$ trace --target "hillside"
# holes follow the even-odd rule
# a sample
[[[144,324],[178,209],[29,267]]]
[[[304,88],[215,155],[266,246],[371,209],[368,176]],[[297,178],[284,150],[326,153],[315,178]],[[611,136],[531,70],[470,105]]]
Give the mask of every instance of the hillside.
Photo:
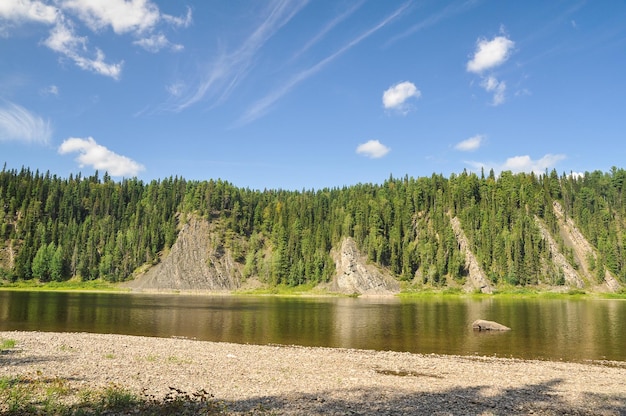
[[[554,171],[542,175],[502,173],[498,176],[463,172],[459,175],[396,179],[391,177],[381,185],[367,184],[314,191],[252,190],[238,188],[224,181],[187,181],[179,177],[144,183],[134,178],[116,182],[106,176],[60,178],[26,169],[0,172],[0,280],[31,279],[60,281],[76,277],[86,280],[101,279],[146,289],[228,291],[243,287],[308,284],[346,293],[396,293],[403,285],[414,289],[451,287],[490,293],[503,286],[621,291],[626,281],[625,171],[614,168],[610,173],[594,172],[581,176],[559,175]]]

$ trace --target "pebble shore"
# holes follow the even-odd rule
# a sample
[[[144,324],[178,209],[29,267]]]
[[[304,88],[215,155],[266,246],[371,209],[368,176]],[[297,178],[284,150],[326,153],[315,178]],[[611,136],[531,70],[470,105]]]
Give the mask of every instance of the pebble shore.
[[[265,346],[209,342],[183,339],[142,337],[107,334],[27,332],[0,332],[0,340],[15,340],[15,347],[0,355],[0,377],[56,377],[66,380],[75,389],[121,386],[135,392],[162,397],[173,387],[188,392],[204,390],[223,403],[230,414],[250,414],[261,407],[268,414],[283,415],[523,415],[531,414],[558,415],[626,415],[626,362],[595,362],[578,363],[521,360],[476,356],[447,356],[378,351],[273,345]]]

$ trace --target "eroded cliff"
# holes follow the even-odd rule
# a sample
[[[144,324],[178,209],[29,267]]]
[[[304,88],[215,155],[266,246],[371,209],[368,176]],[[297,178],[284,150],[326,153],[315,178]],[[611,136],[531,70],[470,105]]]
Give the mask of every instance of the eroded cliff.
[[[174,245],[162,261],[134,280],[127,283],[128,288],[137,289],[162,290],[194,290],[217,291],[231,291],[240,287],[242,280],[241,265],[233,260],[232,254],[212,237],[213,232],[212,227],[207,220],[192,217],[182,228]]]

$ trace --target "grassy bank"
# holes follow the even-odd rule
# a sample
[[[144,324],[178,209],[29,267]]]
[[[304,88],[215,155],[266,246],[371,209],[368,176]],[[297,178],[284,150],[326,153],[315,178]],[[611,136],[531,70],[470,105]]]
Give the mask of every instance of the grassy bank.
[[[451,288],[419,287],[405,286],[396,296],[407,299],[440,297],[451,298],[530,298],[553,299],[626,299],[626,287],[617,293],[595,292],[578,289],[560,290],[556,291],[551,288],[521,287],[507,286],[496,287],[493,294],[484,294],[477,291],[468,293],[457,287]],[[77,279],[63,282],[51,282],[41,283],[37,279],[12,282],[0,281],[0,290],[46,291],[95,292],[129,292],[128,288],[101,280],[81,281]],[[251,289],[236,290],[231,292],[206,292],[207,295],[264,296],[284,296],[288,297],[297,296],[337,296],[358,297],[358,294],[350,295],[335,293],[313,284],[306,284],[298,286],[279,285],[275,286],[267,286]],[[145,291],[151,293],[186,294],[186,291],[173,290],[158,291]],[[193,291],[194,294],[203,294],[203,291]]]
[[[36,291],[104,291],[109,292],[120,291],[127,291],[127,290],[116,285],[102,280],[82,281],[77,279],[61,282],[47,282],[43,283],[36,279],[31,280],[19,280],[14,282],[4,281],[0,281],[0,290],[13,290]]]

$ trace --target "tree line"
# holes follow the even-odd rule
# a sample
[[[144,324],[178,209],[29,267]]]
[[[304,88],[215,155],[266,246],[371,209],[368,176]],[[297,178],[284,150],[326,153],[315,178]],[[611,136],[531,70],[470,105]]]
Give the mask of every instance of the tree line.
[[[574,265],[574,254],[560,235],[552,202],[558,202],[599,254],[591,262],[599,282],[607,269],[626,283],[626,212],[626,170],[614,168],[609,172],[596,171],[582,175],[558,174],[555,170],[541,174],[480,172],[422,177],[389,178],[381,184],[365,184],[317,190],[288,191],[242,189],[222,180],[191,181],[176,177],[144,182],[135,178],[113,181],[108,174],[84,177],[79,174],[64,178],[27,169],[4,169],[0,173],[0,277],[11,280],[35,278],[44,281],[75,279],[117,282],[129,279],[138,267],[159,262],[160,255],[171,247],[181,226],[191,214],[214,222],[218,241],[242,265],[245,276],[257,276],[269,284],[296,285],[329,281],[336,269],[330,253],[345,237],[352,237],[368,259],[393,273],[399,279],[437,286],[466,281],[465,259],[450,223],[453,216],[459,219],[475,256],[493,284],[533,285],[538,283],[563,284],[563,273],[555,264],[535,219],[544,223]]]

